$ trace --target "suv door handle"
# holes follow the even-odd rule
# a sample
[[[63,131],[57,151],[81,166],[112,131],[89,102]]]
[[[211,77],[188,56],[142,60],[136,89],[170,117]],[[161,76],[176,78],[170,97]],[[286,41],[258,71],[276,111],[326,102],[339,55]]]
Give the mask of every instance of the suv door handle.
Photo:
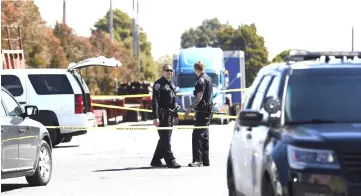
[[[251,133],[247,133],[246,135],[246,139],[252,139],[252,134]]]
[[[19,131],[21,133],[25,133],[25,129],[24,128],[20,128]]]

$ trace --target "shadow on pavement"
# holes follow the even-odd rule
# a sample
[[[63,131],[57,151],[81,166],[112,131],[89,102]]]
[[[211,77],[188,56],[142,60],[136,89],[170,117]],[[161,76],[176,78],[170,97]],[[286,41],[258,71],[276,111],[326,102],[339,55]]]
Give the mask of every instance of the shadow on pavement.
[[[121,171],[136,170],[152,169],[173,169],[171,168],[166,167],[168,166],[157,167],[153,167],[150,166],[146,167],[130,167],[126,168],[112,169],[96,170],[92,172],[106,172],[110,171],[108,172],[115,171]]]
[[[30,185],[28,184],[1,184],[1,192],[5,192],[17,189],[20,189],[26,187],[30,187]]]
[[[52,148],[70,148],[79,147],[79,145],[67,145],[65,146],[56,146]]]

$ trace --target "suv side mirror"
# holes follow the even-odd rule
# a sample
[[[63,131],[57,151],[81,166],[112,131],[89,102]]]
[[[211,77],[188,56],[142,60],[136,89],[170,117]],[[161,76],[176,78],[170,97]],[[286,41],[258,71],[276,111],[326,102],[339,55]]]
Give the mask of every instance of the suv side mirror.
[[[240,124],[243,126],[251,127],[255,127],[261,124],[263,119],[263,114],[258,111],[254,110],[242,110],[239,115]]]
[[[264,107],[265,111],[269,113],[270,114],[274,114],[278,113],[281,109],[281,105],[280,100],[278,97],[271,96],[267,97],[264,101]]]
[[[27,106],[25,106],[25,117],[38,116],[39,114],[39,112],[37,106],[29,105]]]

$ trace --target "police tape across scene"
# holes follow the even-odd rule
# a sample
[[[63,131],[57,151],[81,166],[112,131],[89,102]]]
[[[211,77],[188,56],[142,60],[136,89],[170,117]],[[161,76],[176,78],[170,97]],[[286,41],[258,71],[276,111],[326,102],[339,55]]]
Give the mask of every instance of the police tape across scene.
[[[76,126],[45,126],[45,128],[50,129],[58,128],[76,130],[120,130],[166,130],[175,129],[184,130],[203,129],[210,128],[210,126],[193,126],[189,125],[191,126],[183,126],[163,127],[147,126],[143,126],[129,127],[121,126],[115,127],[117,126],[111,127],[96,127]],[[215,127],[220,126],[225,127],[221,125],[212,125],[212,127]]]
[[[134,94],[132,95],[92,95],[92,99],[102,99],[100,98],[107,99],[126,98],[131,98],[148,97],[152,95],[150,94]],[[238,89],[234,89],[220,90],[221,93],[226,92],[240,92],[245,91],[248,89],[246,88],[240,88]],[[193,93],[187,92],[185,93],[177,93],[177,97],[179,95],[190,95]]]
[[[133,108],[118,106],[102,104],[92,103],[92,106],[95,106],[105,108],[110,108],[119,109],[128,110],[144,112],[152,112],[152,110],[146,109]],[[213,118],[218,118],[216,117],[223,118],[221,117],[226,118],[235,119],[238,117],[236,116],[230,116],[223,114],[217,114],[215,111],[212,117]],[[186,114],[182,112],[178,112],[178,115],[184,115]],[[194,116],[194,113],[190,113],[189,116]]]

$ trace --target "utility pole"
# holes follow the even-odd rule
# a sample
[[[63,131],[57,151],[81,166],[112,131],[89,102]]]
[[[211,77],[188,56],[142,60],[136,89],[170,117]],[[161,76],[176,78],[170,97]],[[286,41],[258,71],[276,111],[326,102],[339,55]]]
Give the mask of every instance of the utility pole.
[[[351,47],[353,52],[353,45],[355,38],[354,39],[355,34],[354,36],[354,29],[352,25],[352,40]]]
[[[136,34],[135,30],[136,30],[135,24],[136,26],[135,21],[135,0],[132,0],[133,4],[133,8],[132,21],[133,25],[132,23],[132,39],[133,37],[132,41],[133,45],[132,43],[133,47],[133,56],[136,57]]]
[[[66,0],[63,0],[63,25],[67,24],[66,23]]]
[[[109,17],[109,26],[110,40],[113,41],[113,15],[112,4],[112,0],[110,0],[110,4]]]
[[[141,66],[140,57],[140,42],[139,23],[139,19],[138,14],[139,16],[139,1],[137,0],[133,0],[133,25],[132,29],[133,45],[133,54],[135,58],[138,65],[138,80],[140,81]]]
[[[137,54],[138,70],[138,80],[140,83],[141,77],[140,79],[141,69],[140,52],[140,33],[139,28],[140,30],[139,23],[139,0],[137,0],[137,12],[136,25],[137,29],[136,30],[137,34],[136,38],[137,36]]]

